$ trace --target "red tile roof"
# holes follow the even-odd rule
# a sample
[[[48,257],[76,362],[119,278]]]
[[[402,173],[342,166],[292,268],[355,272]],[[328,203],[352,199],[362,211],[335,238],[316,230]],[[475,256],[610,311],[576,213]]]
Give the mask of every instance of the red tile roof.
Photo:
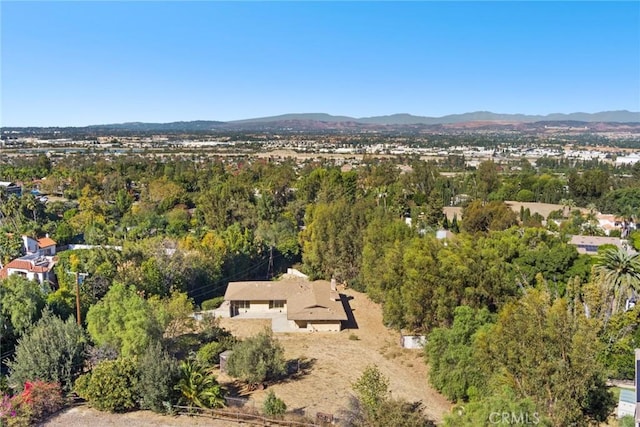
[[[48,262],[46,265],[34,265],[30,262],[25,260],[15,259],[6,265],[4,269],[9,269],[9,268],[13,269],[24,270],[31,272],[38,273],[42,273],[50,271],[49,264]]]
[[[1,270],[0,268],[0,280],[2,280],[8,277],[8,272],[6,268],[2,268]]]
[[[44,238],[37,239],[38,244],[40,248],[43,248],[51,246],[55,246],[57,243],[52,239],[48,237],[44,237]]]

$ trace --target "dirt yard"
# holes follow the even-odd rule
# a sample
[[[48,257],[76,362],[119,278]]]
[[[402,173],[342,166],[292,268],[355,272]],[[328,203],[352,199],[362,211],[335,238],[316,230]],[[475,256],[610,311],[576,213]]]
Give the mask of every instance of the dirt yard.
[[[113,427],[125,426],[130,427],[186,427],[195,426],[224,427],[229,426],[229,422],[208,418],[204,418],[185,416],[165,416],[154,413],[150,411],[136,411],[128,413],[114,413],[102,412],[85,405],[68,408],[39,425],[42,427],[84,427],[88,426]]]
[[[530,209],[531,214],[538,213],[546,219],[550,212],[563,209],[563,206],[559,204],[552,204],[532,202],[524,202],[506,201],[505,203],[510,206],[512,210],[518,214],[520,213],[520,208]],[[453,207],[447,206],[442,209],[450,222],[453,219],[454,215],[457,215],[458,220],[462,219],[462,207]],[[577,207],[572,209],[579,209],[583,214],[588,212],[587,208]]]
[[[449,402],[429,386],[427,375],[428,369],[422,359],[422,351],[402,349],[399,345],[399,334],[383,327],[381,306],[370,301],[366,295],[352,290],[338,289],[347,297],[356,322],[355,328],[344,330],[338,333],[290,333],[276,334],[277,339],[284,345],[287,359],[303,359],[303,369],[298,378],[270,385],[266,389],[249,392],[243,389],[229,377],[218,372],[218,380],[240,396],[249,398],[248,406],[260,410],[267,391],[272,390],[286,403],[288,409],[314,419],[317,412],[331,413],[339,417],[339,411],[347,406],[352,384],[361,374],[367,365],[375,363],[389,379],[392,396],[413,401],[422,400],[425,410],[425,414],[439,423],[452,406]],[[177,417],[162,416],[145,410],[124,414],[111,414],[98,411],[87,406],[80,406],[67,409],[42,424],[49,427],[112,426],[126,425],[131,427],[200,425],[215,426],[229,425],[229,422],[183,416]],[[240,337],[255,335],[266,327],[270,328],[271,321],[259,319],[236,319],[222,318],[221,325]]]
[[[287,333],[275,335],[285,347],[285,356],[289,359],[302,358],[310,366],[298,379],[271,385],[267,389],[246,394],[257,409],[261,406],[268,390],[272,390],[286,403],[288,408],[312,417],[318,412],[337,414],[347,404],[353,382],[359,377],[367,365],[374,364],[389,378],[392,396],[413,401],[422,400],[427,416],[439,422],[452,406],[446,399],[429,386],[427,376],[428,369],[422,359],[422,351],[402,349],[399,344],[399,334],[383,327],[381,306],[370,301],[365,294],[348,289],[340,291],[350,298],[349,302],[357,324],[357,329],[347,329],[337,333]],[[222,325],[240,337],[253,335],[271,324],[269,320],[233,319],[222,319]],[[219,375],[220,383],[231,382],[230,377]]]

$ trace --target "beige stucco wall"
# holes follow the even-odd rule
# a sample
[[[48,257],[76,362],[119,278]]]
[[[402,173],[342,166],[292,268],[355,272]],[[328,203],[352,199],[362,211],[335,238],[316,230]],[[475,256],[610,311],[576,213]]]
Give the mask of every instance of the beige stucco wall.
[[[336,332],[341,330],[341,321],[315,321],[308,323],[308,329],[319,331],[334,331]]]
[[[287,306],[285,301],[284,307],[280,308],[275,308],[269,309],[270,301],[252,300],[250,303],[250,312],[279,312],[286,313],[286,308]]]
[[[341,321],[315,321],[311,322],[303,321],[295,321],[296,325],[301,329],[306,329],[310,331],[327,332],[337,332],[341,330]]]
[[[267,301],[250,300],[250,311],[253,312],[260,312],[269,311],[269,302]]]

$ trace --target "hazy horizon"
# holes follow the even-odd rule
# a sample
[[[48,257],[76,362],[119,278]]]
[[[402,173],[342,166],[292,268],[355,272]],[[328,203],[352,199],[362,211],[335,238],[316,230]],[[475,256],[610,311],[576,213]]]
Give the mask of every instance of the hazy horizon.
[[[232,121],[289,114],[321,113],[359,118],[399,114],[434,117],[483,111],[505,114],[543,115],[626,110],[640,112],[640,5],[634,2],[493,2],[414,2],[402,3],[380,2],[187,2],[1,2],[0,6],[2,30],[2,105],[0,126],[74,126],[134,122],[159,123],[200,120]]]

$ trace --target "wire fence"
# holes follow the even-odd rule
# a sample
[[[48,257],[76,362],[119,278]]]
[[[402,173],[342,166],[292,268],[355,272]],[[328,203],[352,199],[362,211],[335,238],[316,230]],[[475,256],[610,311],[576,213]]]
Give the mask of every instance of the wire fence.
[[[325,426],[333,423],[322,417],[317,417],[316,422],[309,422],[299,421],[283,418],[274,418],[268,417],[255,413],[244,411],[224,409],[208,409],[196,407],[180,406],[173,406],[175,413],[179,415],[196,416],[216,419],[224,421],[253,425],[268,426],[310,427]]]

